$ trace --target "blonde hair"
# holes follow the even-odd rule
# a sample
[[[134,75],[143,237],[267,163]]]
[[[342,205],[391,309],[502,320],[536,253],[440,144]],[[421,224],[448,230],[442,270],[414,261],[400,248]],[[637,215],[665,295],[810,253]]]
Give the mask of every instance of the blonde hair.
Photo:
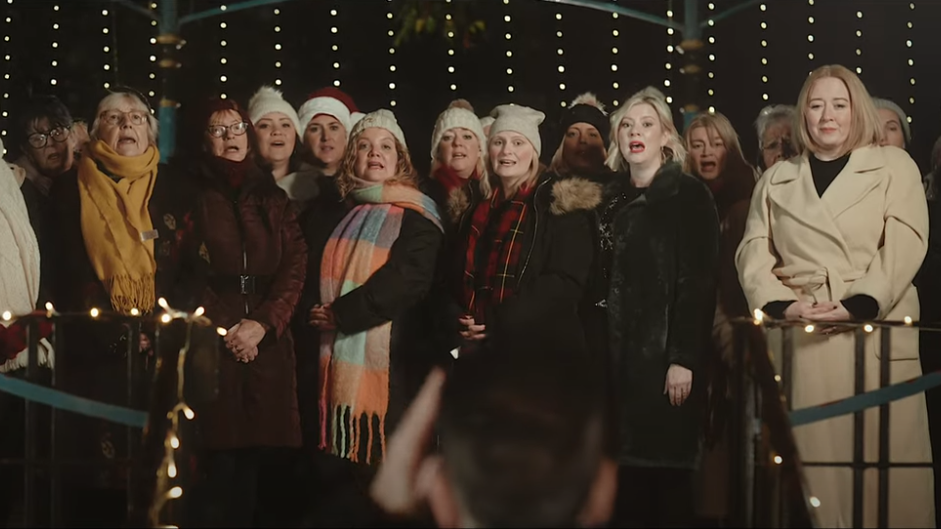
[[[345,153],[337,174],[337,185],[340,195],[344,198],[357,186],[354,179],[357,150],[355,144],[362,132],[361,130],[356,136],[351,136],[347,144]],[[397,159],[395,175],[384,183],[394,183],[418,189],[418,178],[408,151],[395,136],[390,132],[395,144]]]
[[[506,198],[513,196],[519,188],[533,184],[546,169],[545,165],[540,163],[538,155],[530,141],[530,145],[533,149],[533,157],[528,176],[524,179],[520,180],[517,186],[508,193]],[[499,177],[494,171],[486,170],[480,179],[479,187],[483,198],[489,198],[492,196],[494,189],[502,185]],[[483,157],[485,160],[485,165],[488,170],[491,166],[491,161],[489,155],[489,139],[488,141],[488,148]]]
[[[841,156],[863,146],[878,144],[882,138],[882,126],[875,106],[864,85],[855,73],[840,65],[825,65],[816,69],[809,75],[800,92],[796,106],[798,111],[798,130],[793,131],[794,145],[800,155],[818,151],[819,147],[814,141],[808,130],[805,112],[809,105],[810,92],[817,81],[826,78],[836,78],[843,82],[849,94],[851,115],[850,129],[845,143],[839,155]]]
[[[617,172],[629,170],[629,165],[622,155],[618,141],[618,132],[622,120],[629,110],[638,104],[647,104],[653,107],[660,121],[661,126],[668,135],[667,141],[663,148],[662,158],[664,163],[671,161],[682,162],[686,156],[686,151],[681,138],[674,124],[671,111],[662,92],[653,87],[647,87],[630,97],[622,107],[611,116],[610,144],[606,164],[611,169]]]
[[[134,109],[140,111],[146,115],[148,127],[147,132],[149,145],[156,146],[158,134],[158,124],[157,120],[145,103],[132,93],[119,91],[120,92],[110,92],[98,104],[95,118],[89,131],[89,137],[92,142],[97,141],[100,124],[101,115],[107,110],[116,109],[118,102],[122,100],[129,102]]]
[[[684,136],[686,148],[690,149],[692,131],[698,128],[706,128],[707,134],[710,128],[715,129],[725,146],[729,154],[726,161],[727,167],[734,165],[748,165],[743,154],[739,138],[730,121],[722,113],[702,113],[695,117],[686,128]],[[683,165],[684,173],[693,174],[692,156],[687,152]]]

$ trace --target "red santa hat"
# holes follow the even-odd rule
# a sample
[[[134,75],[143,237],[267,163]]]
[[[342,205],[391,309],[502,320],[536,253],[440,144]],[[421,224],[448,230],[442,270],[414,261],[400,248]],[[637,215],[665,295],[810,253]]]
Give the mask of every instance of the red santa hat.
[[[328,87],[316,91],[310,94],[307,100],[298,111],[299,119],[302,129],[306,129],[311,120],[318,115],[323,114],[336,118],[344,127],[348,136],[354,124],[353,114],[359,112],[351,96],[336,88]]]

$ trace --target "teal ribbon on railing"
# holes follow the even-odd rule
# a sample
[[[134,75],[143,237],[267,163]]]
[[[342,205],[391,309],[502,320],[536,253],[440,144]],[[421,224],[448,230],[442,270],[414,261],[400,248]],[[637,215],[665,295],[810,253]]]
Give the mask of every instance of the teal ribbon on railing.
[[[941,371],[936,371],[910,380],[829,403],[791,411],[789,415],[792,428],[860,411],[885,404],[911,396],[941,385]]]
[[[81,397],[5,375],[0,375],[0,391],[55,408],[105,420],[115,423],[138,428],[142,428],[146,425],[149,413],[141,411],[96,401]]]

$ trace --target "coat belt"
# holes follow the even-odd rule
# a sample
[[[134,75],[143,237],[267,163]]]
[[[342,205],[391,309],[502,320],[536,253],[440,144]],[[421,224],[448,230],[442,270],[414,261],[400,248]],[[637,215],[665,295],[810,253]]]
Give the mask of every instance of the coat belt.
[[[844,295],[848,284],[863,277],[866,273],[854,270],[848,273],[841,274],[829,267],[825,267],[812,272],[791,277],[784,277],[780,278],[783,284],[793,289],[799,289],[805,294],[814,298],[814,302],[840,300]],[[818,298],[817,291],[823,285],[827,287],[830,299],[823,300]]]

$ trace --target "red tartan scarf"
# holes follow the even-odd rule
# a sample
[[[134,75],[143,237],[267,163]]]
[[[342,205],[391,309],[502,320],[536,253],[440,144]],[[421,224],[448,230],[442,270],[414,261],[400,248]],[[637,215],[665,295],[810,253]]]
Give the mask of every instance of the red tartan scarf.
[[[473,210],[466,248],[463,281],[463,302],[468,314],[473,315],[478,324],[486,323],[485,314],[489,309],[498,305],[513,294],[516,287],[516,274],[522,249],[523,234],[522,230],[523,222],[532,209],[528,201],[536,187],[533,185],[520,189],[512,199],[504,200],[502,187],[497,187],[490,199],[482,200]],[[477,263],[484,263],[485,269],[477,270]]]
[[[438,167],[433,176],[433,178],[439,182],[445,190],[446,194],[450,194],[454,190],[462,187],[467,184],[468,181],[475,181],[479,179],[476,169],[469,179],[463,179],[452,169],[446,165],[443,164]]]

